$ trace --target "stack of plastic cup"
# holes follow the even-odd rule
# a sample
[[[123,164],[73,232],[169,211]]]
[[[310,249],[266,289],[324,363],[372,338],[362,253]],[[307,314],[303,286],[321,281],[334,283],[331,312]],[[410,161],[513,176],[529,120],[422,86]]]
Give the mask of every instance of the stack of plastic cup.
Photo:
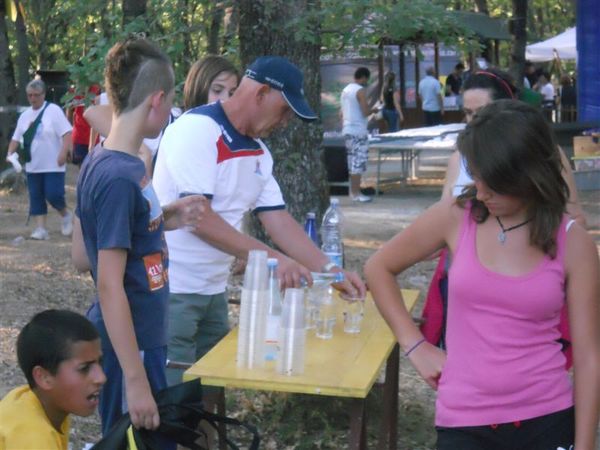
[[[305,322],[304,299],[304,293],[303,289],[298,289],[290,288],[285,291],[280,328],[279,341],[279,353],[277,359],[277,373],[284,375],[298,375],[304,373],[306,337]]]
[[[268,297],[268,282],[267,251],[253,250],[249,252],[242,290],[238,334],[237,367],[250,369],[264,367],[265,361],[265,339],[266,319],[268,307],[267,303]]]

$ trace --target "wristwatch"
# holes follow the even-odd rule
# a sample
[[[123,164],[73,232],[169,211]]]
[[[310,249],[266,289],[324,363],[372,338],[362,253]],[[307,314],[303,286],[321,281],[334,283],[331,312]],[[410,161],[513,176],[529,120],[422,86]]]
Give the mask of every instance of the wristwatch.
[[[336,263],[329,261],[331,262],[326,263],[321,269],[323,273],[330,272],[334,267],[338,267]]]

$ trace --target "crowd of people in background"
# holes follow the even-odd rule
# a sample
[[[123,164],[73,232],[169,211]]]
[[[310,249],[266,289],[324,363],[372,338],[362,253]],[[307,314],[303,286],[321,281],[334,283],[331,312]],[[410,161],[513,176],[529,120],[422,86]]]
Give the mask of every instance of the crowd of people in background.
[[[263,140],[295,118],[311,123],[319,119],[304,96],[302,71],[281,56],[260,56],[242,73],[222,56],[207,56],[192,65],[184,84],[183,113],[173,108],[176,80],[170,59],[156,44],[139,37],[115,44],[106,56],[105,83],[108,101],[85,110],[80,95],[68,110],[73,127],[60,107],[46,101],[43,81],[31,81],[26,90],[31,107],[21,115],[8,149],[9,157],[24,143],[31,216],[37,221],[31,239],[49,239],[46,223],[47,202],[62,215],[62,235],[72,235],[72,259],[76,269],[91,273],[97,292],[86,318],[67,311],[46,311],[36,315],[18,336],[17,358],[29,385],[12,390],[0,403],[0,449],[41,447],[66,450],[70,426],[69,414],[89,415],[99,406],[104,436],[127,411],[135,428],[156,430],[161,422],[154,395],[163,388],[182,382],[182,369],[167,369],[167,359],[190,365],[209,351],[229,330],[225,289],[232,260],[246,258],[250,250],[261,249],[277,260],[281,289],[311,284],[313,272],[343,272],[345,280],[334,286],[352,297],[365,297],[366,286],[357,273],[345,270],[320,250],[287,211],[285,200],[273,173],[274,158]],[[492,68],[468,71],[458,62],[442,87],[433,67],[428,67],[417,91],[427,127],[443,123],[445,96],[459,97],[467,125],[450,160],[442,199],[369,258],[364,270],[374,300],[408,358],[425,381],[437,391],[436,422],[439,449],[572,448],[594,450],[600,405],[599,255],[588,233],[567,159],[553,139],[548,121],[555,118],[557,93],[548,74],[526,68],[523,90],[538,91],[540,110],[519,100],[519,91],[506,73]],[[352,202],[371,201],[360,189],[368,155],[368,120],[380,111],[389,131],[398,131],[404,119],[395,73],[386,73],[379,95],[381,109],[370,105],[367,93],[371,72],[360,66],[340,98]],[[404,306],[396,276],[412,265],[440,251],[444,256],[437,269],[444,280],[442,332],[417,327]],[[74,215],[65,203],[65,167],[69,157],[80,167]],[[242,218],[253,210],[277,249],[242,232]],[[576,102],[571,79],[563,77],[558,91],[565,114]],[[157,435],[160,449],[174,449],[176,444]],[[214,410],[216,398],[207,390],[204,406]],[[85,96],[99,97],[98,86],[90,86]],[[574,365],[573,384],[566,369]],[[566,336],[568,354],[560,341]]]

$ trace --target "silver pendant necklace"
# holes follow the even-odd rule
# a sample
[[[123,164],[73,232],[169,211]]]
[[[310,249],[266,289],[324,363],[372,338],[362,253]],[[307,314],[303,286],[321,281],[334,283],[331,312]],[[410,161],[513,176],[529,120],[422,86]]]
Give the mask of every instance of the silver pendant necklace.
[[[527,220],[519,224],[512,226],[508,228],[504,228],[503,224],[498,216],[495,216],[498,223],[501,229],[497,236],[498,240],[500,244],[504,244],[506,242],[507,238],[506,233],[512,230],[516,229],[525,225],[530,222],[530,219]]]

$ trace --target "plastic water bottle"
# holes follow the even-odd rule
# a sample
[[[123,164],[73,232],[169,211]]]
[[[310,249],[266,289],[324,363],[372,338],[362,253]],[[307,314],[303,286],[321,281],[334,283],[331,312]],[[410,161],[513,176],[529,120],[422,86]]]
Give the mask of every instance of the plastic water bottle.
[[[277,275],[278,260],[274,258],[268,258],[267,263],[269,273],[268,290],[268,305],[265,336],[265,356],[266,360],[271,361],[276,359],[279,333],[279,329],[281,318],[282,306],[279,282]]]
[[[343,218],[339,205],[339,199],[335,198],[331,198],[329,207],[324,215],[321,228],[322,242],[321,250],[328,256],[329,260],[339,267],[343,267],[343,260],[342,224]]]
[[[316,214],[313,212],[307,212],[306,219],[304,228],[306,233],[314,243],[319,248],[319,238],[317,230],[316,221]]]

